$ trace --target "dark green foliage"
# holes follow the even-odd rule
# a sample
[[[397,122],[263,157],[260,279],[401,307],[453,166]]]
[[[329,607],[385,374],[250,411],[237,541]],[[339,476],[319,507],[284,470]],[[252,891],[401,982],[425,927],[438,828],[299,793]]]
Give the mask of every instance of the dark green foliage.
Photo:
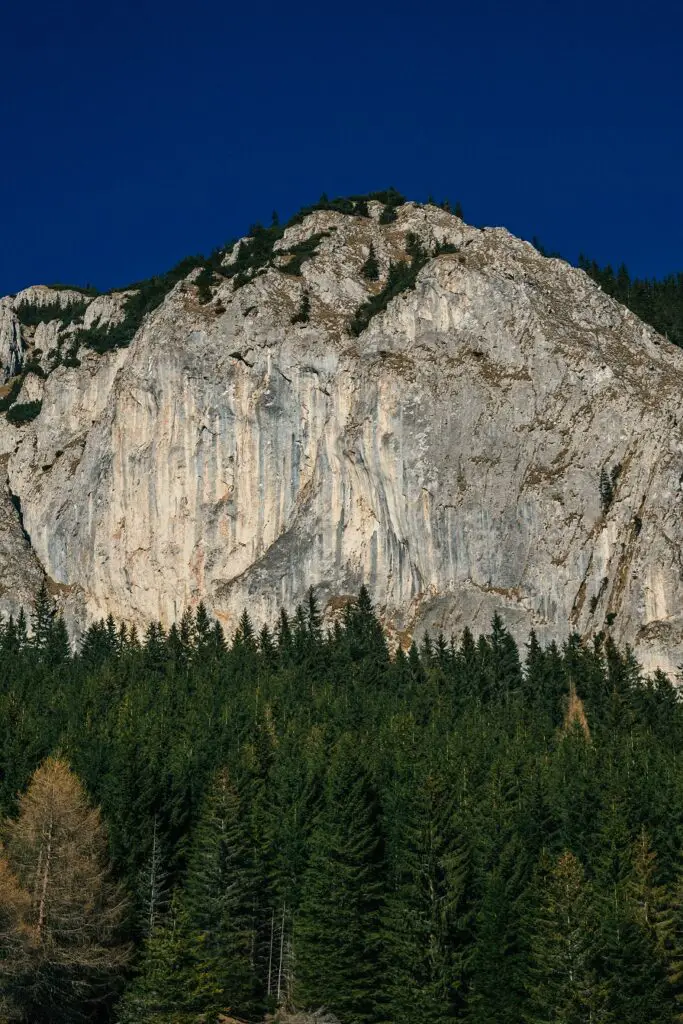
[[[196,277],[194,282],[197,288],[199,301],[204,304],[210,301],[212,296],[211,287],[215,278],[215,274],[212,268],[207,266],[202,268],[200,272]]]
[[[195,268],[206,264],[206,257],[195,256],[186,258],[165,274],[132,284],[127,289],[135,289],[134,294],[128,297],[125,304],[125,313],[121,322],[115,325],[105,325],[95,324],[88,329],[83,329],[76,332],[72,344],[75,351],[81,344],[101,354],[114,349],[127,346],[140,326],[144,317],[155,310],[162,302],[169,291]]]
[[[372,194],[371,198],[385,204],[379,219],[380,224],[386,224],[391,223],[397,219],[397,215],[396,211],[397,207],[404,204],[406,200],[402,195],[392,188],[385,192]]]
[[[412,772],[396,786],[397,805],[392,807],[390,834],[394,833],[391,845],[390,885],[385,920],[387,967],[387,984],[392,1020],[396,1024],[412,1024],[416,1006],[420,1007],[421,1020],[435,1024],[450,1019],[457,1019],[463,1006],[461,991],[466,970],[466,959],[473,940],[473,923],[469,909],[472,905],[470,887],[472,868],[469,846],[457,823],[452,796],[435,776],[414,777]]]
[[[298,962],[294,998],[299,1005],[312,1008],[324,1005],[349,1024],[367,1024],[382,1019],[381,996],[382,967],[381,922],[384,900],[383,846],[377,795],[350,739],[343,738],[334,751],[321,813],[312,837],[310,862],[304,881],[299,914],[295,924],[294,941]]]
[[[371,243],[368,257],[361,269],[361,274],[366,280],[375,281],[379,279],[379,266],[373,245]]]
[[[233,279],[233,287],[236,289],[243,286],[273,263],[273,245],[284,235],[285,227],[278,224],[272,224],[268,229],[257,223],[250,227],[248,237],[239,243],[235,260],[219,270],[225,277]]]
[[[387,210],[395,211],[395,208],[406,203],[406,198],[392,188],[386,190],[373,192],[362,195],[354,195],[347,197],[341,197],[330,200],[324,193],[317,203],[303,208],[289,220],[289,225],[299,223],[309,214],[318,210],[327,210],[351,216],[368,217],[368,202],[373,201],[384,204]]]
[[[437,243],[434,251],[434,255],[437,256],[445,254],[453,254],[460,251],[459,247],[453,243],[444,242]]]
[[[42,401],[36,400],[23,403],[16,403],[10,407],[6,415],[8,421],[16,425],[23,423],[30,422],[38,416],[42,407]]]
[[[61,361],[65,367],[78,368],[81,364],[81,362],[77,355],[77,348],[71,347]]]
[[[237,790],[225,771],[220,771],[212,783],[198,819],[189,855],[183,902],[187,947],[190,954],[190,988],[199,1013],[211,1005],[215,1012],[231,1008],[241,1016],[249,1016],[259,1005],[259,978],[255,956],[258,925],[256,911],[258,900],[255,852],[246,814],[241,811]]]
[[[310,320],[310,299],[308,293],[304,292],[301,299],[299,307],[291,319],[291,324],[306,323]]]
[[[595,934],[599,923],[582,865],[573,854],[566,852],[550,865],[542,863],[533,907],[529,919],[529,965],[527,986],[530,998],[523,1018],[531,1024],[574,1024],[607,1022],[606,989],[598,980],[597,959],[599,943]]]
[[[200,255],[188,257],[167,273],[134,283],[115,291],[131,290],[135,293],[127,298],[123,320],[114,326],[94,324],[89,328],[78,330],[73,336],[69,354],[61,360],[66,366],[80,366],[77,356],[78,347],[83,345],[101,354],[111,350],[129,345],[145,316],[153,312],[163,301],[168,292],[195,268],[202,268],[195,281],[199,302],[210,302],[215,275],[232,280],[234,289],[242,287],[274,264],[275,255],[289,257],[278,268],[286,274],[299,275],[304,262],[315,255],[319,242],[328,232],[315,233],[311,238],[275,253],[274,246],[288,227],[301,222],[308,214],[318,210],[329,210],[354,216],[368,216],[368,201],[374,200],[385,204],[385,211],[393,211],[406,200],[392,188],[384,191],[330,200],[325,196],[316,204],[302,209],[283,226],[275,215],[269,228],[257,223],[250,227],[248,237],[240,241],[236,257],[232,263],[223,266],[225,255],[233,249],[235,242],[217,249],[208,257]],[[24,306],[26,322],[40,322],[39,318],[52,318],[52,307],[41,312],[37,308]],[[70,323],[82,316],[87,303],[73,304],[60,317],[64,323]]]
[[[174,899],[169,911],[160,921],[154,933],[147,938],[138,976],[133,980],[116,1012],[115,1019],[120,1024],[196,1024],[197,1014],[185,1009],[192,993],[189,987],[190,961],[186,932],[183,927],[184,920]]]
[[[24,380],[24,375],[22,375],[15,377],[8,391],[0,400],[0,413],[7,412],[16,400],[21,390]]]
[[[466,1021],[470,1024],[568,1022],[662,1024],[683,1006],[683,892],[680,837],[683,833],[683,707],[671,682],[661,673],[646,679],[634,659],[603,635],[588,644],[573,634],[561,648],[529,638],[523,665],[512,637],[498,616],[484,637],[422,637],[405,652],[392,653],[366,589],[344,606],[328,632],[313,591],[299,610],[266,627],[245,613],[229,643],[202,605],[168,629],[152,623],[143,638],[111,619],[92,624],[73,653],[47,588],[41,589],[31,616],[31,637],[24,616],[0,623],[0,814],[10,813],[36,765],[51,752],[66,751],[108,826],[114,869],[131,897],[128,933],[137,955],[121,1006],[111,1014],[107,997],[93,1020],[164,1024],[215,1020],[219,1011],[256,1021],[277,1004],[326,1005],[343,1021],[404,1024]]]
[[[314,256],[323,237],[327,237],[328,232],[315,233],[309,238],[286,249],[274,250],[275,243],[281,239],[287,226],[281,226],[275,222],[269,229],[257,224],[250,227],[250,237],[241,242],[234,262],[220,269],[221,275],[233,279],[235,288],[241,287],[268,268],[274,266],[275,257],[290,257],[284,262],[278,263],[278,269],[282,272],[296,276],[300,274],[303,263]]]
[[[373,317],[386,309],[390,301],[402,292],[414,288],[419,271],[424,267],[429,258],[428,254],[423,250],[419,241],[415,236],[409,233],[406,240],[406,251],[410,257],[409,261],[390,264],[387,281],[383,288],[359,307],[349,325],[350,333],[357,337],[365,330]]]
[[[621,464],[616,464],[609,473],[604,467],[601,471],[599,485],[601,505],[603,513],[607,513],[613,502],[616,491],[616,487],[621,471]]]
[[[444,210],[449,213],[453,213],[462,220],[464,216],[462,206],[458,201],[453,205],[448,199],[444,199],[441,203],[437,204]]]
[[[379,221],[380,224],[385,225],[396,221],[397,215],[395,207],[391,205],[386,205],[380,214]]]
[[[22,303],[15,310],[16,316],[21,323],[26,326],[33,326],[43,323],[47,323],[53,320],[60,320],[63,327],[73,323],[82,317],[91,299],[74,301],[63,308],[58,301],[42,305]]]
[[[610,264],[602,268],[594,261],[589,260],[581,254],[577,265],[596,281],[606,293],[625,305],[643,320],[678,346],[683,346],[683,273],[672,274],[660,280],[631,278],[626,266],[622,264],[616,272]]]
[[[65,284],[58,282],[56,283],[51,283],[47,285],[51,290],[60,291],[76,291],[89,297],[93,298],[103,293],[96,287],[88,282],[85,286]]]
[[[31,373],[42,379],[46,377],[45,371],[42,368],[38,360],[34,358],[28,361],[24,364],[23,371],[24,375]]]
[[[561,254],[557,251],[553,251],[546,249],[537,236],[534,235],[531,240],[531,243],[541,255],[547,258],[556,259],[562,259]]]
[[[285,250],[281,250],[282,255],[287,255],[292,257],[278,267],[284,273],[296,276],[300,275],[302,265],[307,260],[311,258],[316,254],[317,248],[322,238],[329,236],[329,232],[319,232],[312,235],[307,239],[290,247]]]

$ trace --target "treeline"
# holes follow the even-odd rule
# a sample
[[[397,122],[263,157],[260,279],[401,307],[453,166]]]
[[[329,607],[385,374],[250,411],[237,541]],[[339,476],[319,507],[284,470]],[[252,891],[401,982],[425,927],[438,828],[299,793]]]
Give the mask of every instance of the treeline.
[[[331,630],[324,630],[315,600],[257,633],[246,612],[230,642],[202,606],[167,630],[153,623],[142,637],[111,619],[91,626],[75,654],[44,590],[37,599],[30,636],[23,616],[0,627],[0,811],[5,822],[0,865],[0,1017],[38,1024],[82,1019],[130,1024],[216,1022],[223,1013],[253,1021],[282,1007],[327,1008],[344,1024],[587,1022],[597,1024],[655,1024],[683,1019],[683,712],[676,689],[662,673],[645,678],[632,655],[601,635],[587,645],[574,635],[562,646],[541,647],[533,634],[521,652],[498,617],[487,635],[428,639],[404,652],[389,644],[364,589]],[[64,902],[40,901],[48,848],[52,851],[49,884]]]
[[[659,280],[651,279],[631,278],[626,266],[622,263],[616,273],[610,264],[602,268],[594,261],[579,255],[579,267],[589,274],[601,287],[607,293],[632,310],[639,317],[676,345],[683,346],[683,273],[672,274]]]
[[[661,279],[632,278],[625,264],[621,263],[616,272],[610,263],[603,267],[581,253],[578,258],[578,266],[592,278],[605,292],[630,309],[641,319],[678,346],[683,346],[683,273],[670,274]],[[562,259],[560,252],[549,252],[535,236],[531,243],[545,256]]]

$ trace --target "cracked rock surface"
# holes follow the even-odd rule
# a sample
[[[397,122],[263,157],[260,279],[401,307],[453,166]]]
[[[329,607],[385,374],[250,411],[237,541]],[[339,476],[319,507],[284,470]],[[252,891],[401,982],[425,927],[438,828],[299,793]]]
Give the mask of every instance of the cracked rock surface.
[[[79,624],[108,614],[143,627],[152,618],[168,623],[201,599],[231,629],[245,606],[257,625],[303,599],[310,584],[331,608],[365,582],[386,624],[402,639],[421,631],[487,630],[496,609],[522,643],[533,627],[542,641],[607,629],[617,641],[630,643],[647,668],[674,672],[683,659],[683,437],[679,420],[683,354],[605,294],[581,271],[541,254],[503,229],[475,229],[434,206],[402,205],[394,223],[380,224],[378,203],[365,219],[318,211],[288,230],[277,251],[323,232],[316,254],[302,264],[300,277],[282,272],[287,255],[242,288],[217,277],[210,303],[201,304],[191,273],[142,324],[130,346],[102,355],[80,349],[81,366],[59,366],[43,380],[28,374],[20,401],[43,399],[39,416],[17,427],[0,418],[0,446],[7,489],[21,502],[23,534],[12,501],[0,513],[0,564],[12,566],[14,584],[0,591],[0,610],[15,610],[44,571]],[[347,326],[358,306],[386,280],[390,261],[404,258],[409,230],[431,250],[444,241],[458,250],[430,258],[412,290],[403,291],[355,338]],[[58,343],[59,323],[25,331],[15,317],[17,298],[0,301],[0,357],[4,379],[15,373],[41,331],[44,351]],[[120,318],[120,302],[100,296],[84,322]],[[381,270],[377,285],[360,274],[372,244]],[[611,504],[601,503],[600,472],[616,475]],[[305,293],[310,301],[310,321],[291,324]]]

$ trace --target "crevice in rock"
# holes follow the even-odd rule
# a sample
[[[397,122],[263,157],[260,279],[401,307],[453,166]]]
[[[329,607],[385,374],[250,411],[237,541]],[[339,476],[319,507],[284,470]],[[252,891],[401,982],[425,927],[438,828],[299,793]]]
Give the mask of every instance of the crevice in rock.
[[[237,351],[232,351],[234,352],[229,353],[229,356],[238,360],[245,364],[249,368],[253,367],[254,363],[250,362],[245,358],[241,352]]]
[[[23,536],[28,545],[32,550],[32,544],[30,536],[25,527],[21,501],[19,495],[13,492],[8,481],[7,482],[7,488],[10,499],[17,513],[18,522]]]

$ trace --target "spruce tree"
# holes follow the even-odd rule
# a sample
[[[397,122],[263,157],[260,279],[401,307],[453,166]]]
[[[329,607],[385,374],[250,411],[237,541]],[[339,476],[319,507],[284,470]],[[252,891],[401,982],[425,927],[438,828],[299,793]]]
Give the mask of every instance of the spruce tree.
[[[467,843],[454,821],[452,802],[441,781],[430,775],[420,783],[414,778],[408,793],[402,793],[401,822],[394,856],[393,883],[387,898],[384,939],[387,959],[388,1014],[394,1024],[411,1024],[419,1007],[420,1021],[430,1024],[457,1018],[462,1007],[460,992],[470,939],[467,915],[467,892],[471,879],[470,855]]]
[[[566,852],[557,858],[540,882],[538,901],[531,914],[530,925],[530,949],[528,991],[529,999],[523,1015],[528,1024],[600,1024],[607,1021],[604,990],[596,974],[595,922],[591,897],[581,864],[572,853]]]
[[[354,743],[349,739],[339,743],[333,755],[325,790],[324,804],[311,840],[311,858],[304,880],[301,904],[294,928],[295,1000],[300,1007],[314,1008],[324,1005],[348,1024],[369,1024],[383,1019],[382,1004],[384,971],[381,942],[381,923],[384,899],[383,846],[376,793],[359,758]]]
[[[482,880],[482,891],[475,924],[475,940],[470,963],[470,987],[466,1019],[471,1024],[519,1024],[524,998],[526,955],[523,943],[527,865],[526,851],[520,837],[513,833],[504,845],[494,864],[487,870]]]
[[[377,281],[379,277],[379,266],[373,244],[371,243],[368,257],[361,269],[361,274],[366,280],[373,281]]]
[[[32,641],[34,648],[44,656],[46,656],[50,642],[53,628],[53,623],[56,613],[54,603],[49,594],[44,579],[35,600],[31,623],[33,636]]]
[[[655,901],[654,874],[647,844],[633,846],[628,833],[625,810],[617,794],[607,794],[610,805],[601,834],[602,848],[597,867],[597,881],[600,916],[601,971],[606,987],[608,1013],[624,1024],[663,1024],[670,1012],[664,960],[657,947],[656,933],[650,919],[650,907]]]
[[[244,811],[236,788],[225,770],[220,770],[210,788],[195,829],[188,860],[187,876],[183,893],[183,906],[193,962],[193,997],[200,1012],[232,1010],[239,1015],[250,1016],[261,1004],[261,985],[255,961],[257,881],[254,874],[254,856]]]
[[[174,894],[167,913],[159,919],[153,933],[147,937],[138,971],[117,1008],[116,1016],[117,1024],[197,1024],[198,1012],[192,1005],[194,993],[194,965],[191,961],[187,929],[184,924],[178,896]]]

